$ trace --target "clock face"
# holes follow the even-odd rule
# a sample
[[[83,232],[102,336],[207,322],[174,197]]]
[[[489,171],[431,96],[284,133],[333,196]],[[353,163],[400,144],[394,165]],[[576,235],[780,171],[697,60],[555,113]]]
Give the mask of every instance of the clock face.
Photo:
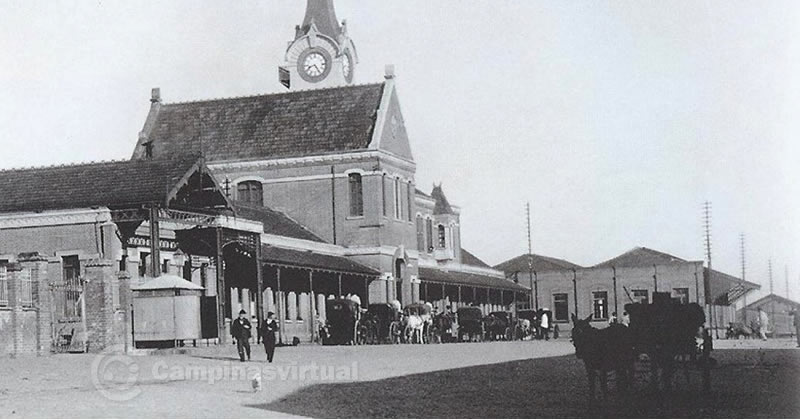
[[[303,62],[303,69],[309,76],[314,77],[318,77],[322,75],[325,71],[327,67],[327,62],[325,58],[321,53],[317,52],[313,52],[308,54]]]
[[[352,60],[349,52],[345,52],[342,59],[342,70],[345,80],[349,83],[351,83],[353,78]]]
[[[311,48],[302,52],[298,58],[298,71],[301,77],[308,82],[318,82],[324,79],[329,74],[331,67],[331,61],[330,54],[322,48]]]

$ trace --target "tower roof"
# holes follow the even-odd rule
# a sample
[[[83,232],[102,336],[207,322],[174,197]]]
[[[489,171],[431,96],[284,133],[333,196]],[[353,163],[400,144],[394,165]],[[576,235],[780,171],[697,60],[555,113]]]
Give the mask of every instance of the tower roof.
[[[435,201],[434,215],[447,214],[454,214],[453,210],[442,189],[441,184],[437,185],[434,185],[433,189],[431,193],[431,196]]]
[[[296,36],[298,38],[306,34],[310,29],[312,24],[316,26],[317,31],[336,40],[341,33],[342,29],[336,17],[333,0],[307,0],[307,5],[304,20]]]

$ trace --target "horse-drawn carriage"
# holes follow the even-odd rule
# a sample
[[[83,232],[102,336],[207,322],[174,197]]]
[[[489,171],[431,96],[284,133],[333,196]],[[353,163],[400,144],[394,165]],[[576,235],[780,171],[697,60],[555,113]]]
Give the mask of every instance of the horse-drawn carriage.
[[[530,336],[536,336],[538,321],[537,311],[532,309],[527,309],[523,310],[518,310],[514,330],[514,339],[522,340]]]
[[[485,329],[482,310],[477,307],[462,307],[457,310],[458,328],[458,341],[464,341],[464,337],[466,336],[466,341],[481,341],[485,335]]]
[[[393,304],[386,303],[368,305],[367,311],[362,317],[361,324],[361,328],[363,332],[365,344],[398,343],[401,341],[403,330],[402,326],[401,313]]]
[[[320,331],[320,335],[322,339],[322,344],[327,345],[335,345],[358,344],[359,338],[360,304],[352,299],[331,299],[326,301],[326,317],[325,324]]]
[[[432,308],[430,304],[424,303],[415,303],[407,305],[404,309],[402,318],[403,330],[403,342],[408,343],[432,343],[434,339],[433,328],[433,323]]]
[[[633,385],[636,362],[643,368],[649,366],[651,387],[657,388],[660,382],[665,390],[670,390],[676,366],[684,368],[686,381],[689,382],[689,369],[696,368],[702,372],[703,390],[710,389],[710,370],[716,362],[709,356],[712,349],[711,336],[704,326],[705,316],[703,309],[697,303],[685,304],[671,300],[669,293],[655,293],[652,304],[631,303],[624,306],[630,317],[630,326],[614,323],[602,329],[591,327],[592,315],[585,319],[579,319],[573,314],[572,340],[576,350],[576,356],[584,361],[588,373],[591,393],[594,398],[594,380],[598,375],[604,395],[607,389],[606,374],[614,370],[618,388],[623,389]]]
[[[506,340],[511,340],[513,337],[512,320],[513,318],[511,313],[503,311],[497,311],[495,312],[491,312],[484,320],[485,323],[486,337],[489,341]]]

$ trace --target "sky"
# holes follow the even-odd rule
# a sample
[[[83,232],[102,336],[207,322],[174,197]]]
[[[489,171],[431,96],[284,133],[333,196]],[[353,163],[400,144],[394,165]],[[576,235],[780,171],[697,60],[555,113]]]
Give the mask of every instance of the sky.
[[[768,260],[772,261],[775,292],[785,296],[787,268],[792,299],[800,301],[800,89],[800,1],[590,1],[430,0],[378,1],[335,0],[338,19],[346,19],[360,59],[355,69],[356,83],[380,82],[386,64],[395,64],[402,111],[417,165],[416,184],[425,192],[440,181],[450,201],[461,207],[462,245],[492,265],[527,252],[525,204],[530,201],[533,252],[592,266],[640,245],[691,260],[704,260],[702,209],[705,200],[712,202],[712,261],[715,269],[741,275],[740,234],[745,234],[746,278],[768,289]],[[148,111],[150,88],[159,87],[165,102],[282,92],[276,71],[306,7],[302,0],[219,1],[31,1],[5,3],[0,18],[0,168],[129,158]]]

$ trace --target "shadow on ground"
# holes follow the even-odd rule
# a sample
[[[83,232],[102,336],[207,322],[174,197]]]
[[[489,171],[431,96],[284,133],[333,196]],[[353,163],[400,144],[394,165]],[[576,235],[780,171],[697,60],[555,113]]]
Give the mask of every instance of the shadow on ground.
[[[714,353],[720,364],[712,373],[713,389],[711,393],[702,393],[699,372],[690,372],[688,384],[682,372],[676,375],[676,392],[652,392],[646,385],[646,371],[637,375],[637,388],[621,395],[612,384],[609,399],[605,402],[592,402],[589,396],[585,371],[582,363],[574,355],[518,361],[417,374],[367,382],[314,384],[272,402],[251,407],[310,417],[359,418],[504,418],[597,418],[601,417],[660,418],[800,417],[800,403],[797,390],[800,386],[800,352],[793,350],[719,350]]]

